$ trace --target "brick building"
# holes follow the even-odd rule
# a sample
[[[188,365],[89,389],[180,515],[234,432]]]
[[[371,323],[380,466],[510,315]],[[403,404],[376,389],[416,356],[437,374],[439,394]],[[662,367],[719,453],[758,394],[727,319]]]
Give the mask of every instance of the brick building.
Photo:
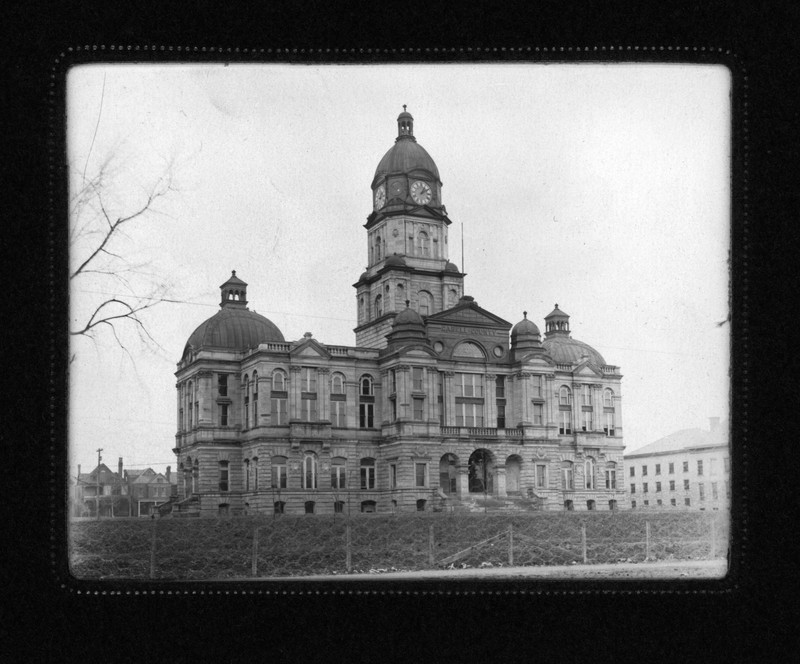
[[[676,509],[717,510],[730,508],[730,462],[727,427],[719,424],[719,418],[711,418],[709,431],[695,428],[681,430],[625,455],[624,459],[631,509]]]
[[[526,314],[513,326],[464,294],[464,275],[448,257],[448,228],[452,223],[442,202],[442,184],[436,164],[414,137],[412,116],[405,111],[398,116],[398,138],[378,164],[371,186],[374,208],[365,222],[368,266],[356,281],[356,346],[325,345],[310,334],[289,342],[272,322],[247,308],[247,284],[234,273],[221,287],[220,310],[191,333],[177,367],[177,429],[175,452],[179,469],[179,502],[174,513],[206,515],[248,512],[415,511],[456,504],[471,495],[515,497],[541,509],[614,509],[626,499],[621,474],[623,458],[620,371],[592,347],[571,337],[570,318],[558,305],[544,318],[545,334]]]

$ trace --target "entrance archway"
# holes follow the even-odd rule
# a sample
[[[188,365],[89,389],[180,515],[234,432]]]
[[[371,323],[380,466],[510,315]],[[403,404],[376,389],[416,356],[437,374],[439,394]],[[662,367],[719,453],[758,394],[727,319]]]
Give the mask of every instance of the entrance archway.
[[[485,449],[478,449],[473,452],[469,458],[468,466],[469,488],[470,493],[484,493],[491,494],[494,490],[494,458],[491,452]]]
[[[439,485],[442,491],[448,495],[455,495],[457,492],[457,481],[458,477],[457,470],[457,466],[458,460],[455,454],[447,453],[441,457],[439,464]]]
[[[519,455],[510,455],[506,461],[506,492],[509,494],[520,494],[520,484],[521,464],[522,460]]]

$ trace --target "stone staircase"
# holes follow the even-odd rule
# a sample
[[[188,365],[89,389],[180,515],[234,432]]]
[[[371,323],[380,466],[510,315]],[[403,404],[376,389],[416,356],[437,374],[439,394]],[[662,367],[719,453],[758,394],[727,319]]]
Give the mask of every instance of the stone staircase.
[[[438,505],[434,504],[434,511],[438,507],[440,511],[450,511],[458,513],[480,513],[484,512],[506,514],[526,513],[541,510],[540,502],[535,498],[528,498],[520,496],[510,496],[502,497],[489,496],[485,497],[480,494],[470,494],[461,497],[450,495],[440,501]]]

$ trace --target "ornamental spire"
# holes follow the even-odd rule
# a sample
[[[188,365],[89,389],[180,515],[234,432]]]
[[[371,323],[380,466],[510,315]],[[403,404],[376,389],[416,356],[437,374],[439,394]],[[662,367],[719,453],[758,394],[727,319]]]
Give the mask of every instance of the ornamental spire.
[[[415,140],[413,134],[413,117],[406,109],[407,107],[404,103],[403,108],[403,112],[397,117],[398,127],[398,135],[397,140],[408,138],[408,139]]]

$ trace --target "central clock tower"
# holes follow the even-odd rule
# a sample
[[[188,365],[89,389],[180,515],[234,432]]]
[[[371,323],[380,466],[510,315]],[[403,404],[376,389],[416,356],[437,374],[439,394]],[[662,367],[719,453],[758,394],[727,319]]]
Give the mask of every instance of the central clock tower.
[[[463,294],[463,274],[448,258],[448,227],[452,223],[442,202],[442,185],[436,163],[414,137],[414,119],[405,106],[397,119],[398,133],[394,144],[380,161],[371,184],[373,209],[364,226],[367,231],[367,268],[354,285],[356,289],[358,325],[355,329],[357,346],[384,348],[395,316],[406,307],[406,300],[423,317],[437,313],[456,305]]]

